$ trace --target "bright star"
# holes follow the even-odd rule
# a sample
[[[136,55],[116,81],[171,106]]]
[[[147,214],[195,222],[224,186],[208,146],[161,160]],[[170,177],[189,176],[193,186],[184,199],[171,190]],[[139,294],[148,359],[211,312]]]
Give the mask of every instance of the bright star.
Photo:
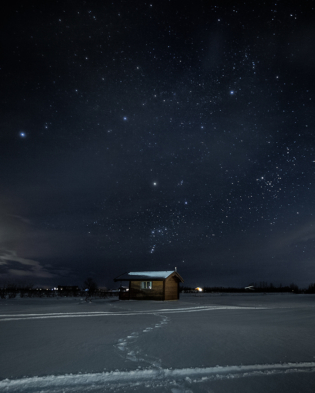
[[[234,93],[233,89],[231,92],[230,90],[230,94],[233,95]]]
[[[21,132],[19,133],[20,137],[25,138],[26,136],[27,135],[23,132]]]

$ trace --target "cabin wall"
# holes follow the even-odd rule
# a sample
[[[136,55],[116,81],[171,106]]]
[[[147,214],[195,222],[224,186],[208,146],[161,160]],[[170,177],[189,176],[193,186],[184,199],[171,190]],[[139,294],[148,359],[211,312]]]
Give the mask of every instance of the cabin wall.
[[[165,300],[178,300],[179,298],[179,281],[177,277],[171,276],[165,280]]]
[[[130,284],[130,288],[129,292],[130,292],[129,298],[131,299],[140,300],[164,300],[163,295],[163,281],[152,281],[152,289],[142,289],[141,286],[141,282],[143,281],[131,281]]]

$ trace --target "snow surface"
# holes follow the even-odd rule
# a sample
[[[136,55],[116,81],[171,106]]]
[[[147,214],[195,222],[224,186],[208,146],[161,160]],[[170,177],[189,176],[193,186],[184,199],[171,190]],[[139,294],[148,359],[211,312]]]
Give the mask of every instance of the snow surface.
[[[41,299],[12,299],[0,301],[0,391],[7,392],[167,392],[209,392],[213,393],[248,392],[315,392],[315,295],[273,295],[253,294],[231,295],[205,294],[182,294],[179,302],[135,301],[120,301],[116,299],[96,299],[89,303],[77,298]]]

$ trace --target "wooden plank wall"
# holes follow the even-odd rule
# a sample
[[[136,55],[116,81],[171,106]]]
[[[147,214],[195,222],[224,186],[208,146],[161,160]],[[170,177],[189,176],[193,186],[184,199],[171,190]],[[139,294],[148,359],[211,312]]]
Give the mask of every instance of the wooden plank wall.
[[[131,281],[130,284],[130,299],[143,300],[163,300],[163,281],[153,281],[152,284],[152,289],[142,289],[141,286],[141,281]]]
[[[179,281],[177,277],[170,276],[172,277],[168,277],[165,281],[165,300],[178,300],[179,298],[179,294],[178,289]]]

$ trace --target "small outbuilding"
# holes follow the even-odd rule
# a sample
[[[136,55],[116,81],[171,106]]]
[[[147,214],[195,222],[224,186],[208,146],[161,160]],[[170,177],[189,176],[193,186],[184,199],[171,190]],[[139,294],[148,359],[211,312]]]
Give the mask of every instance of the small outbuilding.
[[[119,276],[114,279],[115,282],[128,282],[128,285],[119,291],[119,300],[179,300],[179,283],[184,281],[177,271],[174,271],[142,271],[125,273]]]

